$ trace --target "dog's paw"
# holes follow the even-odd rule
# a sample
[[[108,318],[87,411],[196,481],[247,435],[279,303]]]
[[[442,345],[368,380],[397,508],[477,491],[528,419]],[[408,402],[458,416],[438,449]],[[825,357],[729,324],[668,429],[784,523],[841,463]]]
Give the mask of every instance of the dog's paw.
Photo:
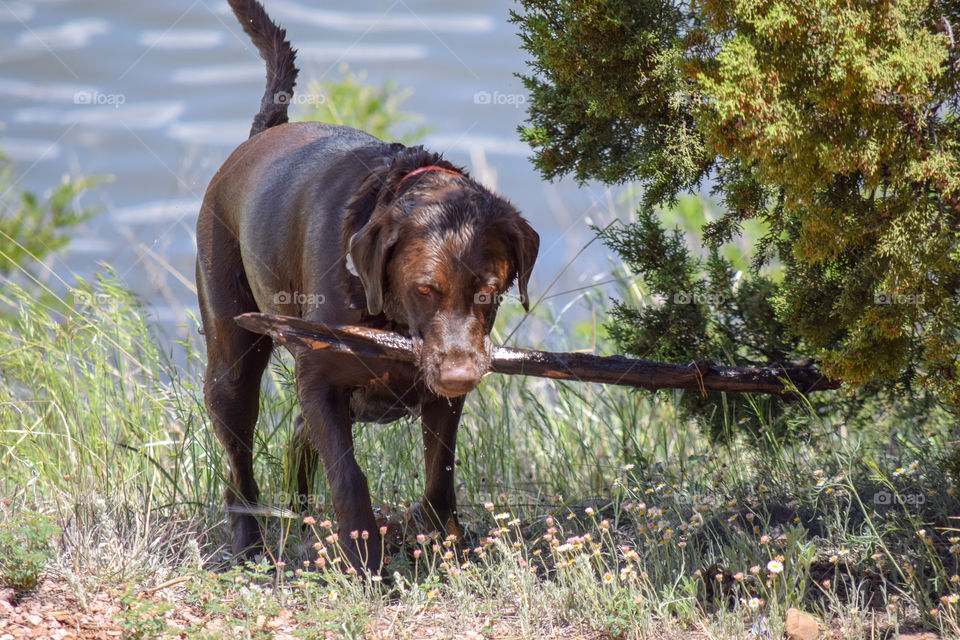
[[[235,556],[241,559],[252,560],[262,552],[264,547],[263,537],[256,519],[251,516],[237,518],[232,525],[232,550]]]
[[[464,530],[453,515],[449,516],[445,522],[438,522],[434,514],[424,507],[422,503],[417,502],[412,504],[409,510],[403,516],[407,538],[412,535],[415,540],[417,534],[431,535],[436,534],[443,539],[452,535],[459,541],[464,535]]]
[[[373,511],[377,525],[382,533],[386,527],[386,532],[382,534],[385,553],[389,554],[396,553],[405,547],[405,527],[402,515],[396,513],[388,506],[384,505],[382,506],[374,506]]]

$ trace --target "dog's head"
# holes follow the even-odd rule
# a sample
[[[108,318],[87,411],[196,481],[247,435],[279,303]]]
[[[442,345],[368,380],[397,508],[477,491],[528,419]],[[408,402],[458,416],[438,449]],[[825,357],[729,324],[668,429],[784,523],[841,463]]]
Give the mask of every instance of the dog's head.
[[[519,300],[529,311],[527,285],[539,249],[539,236],[510,203],[483,188],[452,166],[419,150],[420,156],[398,159],[377,178],[379,186],[375,204],[365,224],[346,238],[352,262],[363,284],[368,312],[373,315],[383,312],[392,320],[408,326],[412,335],[422,339],[420,371],[426,384],[433,392],[446,397],[458,397],[474,389],[489,368],[492,346],[489,336],[501,301],[514,282],[518,284]],[[358,207],[363,206],[360,196],[351,207],[351,215],[359,214]],[[426,171],[414,171],[426,165],[437,167]]]

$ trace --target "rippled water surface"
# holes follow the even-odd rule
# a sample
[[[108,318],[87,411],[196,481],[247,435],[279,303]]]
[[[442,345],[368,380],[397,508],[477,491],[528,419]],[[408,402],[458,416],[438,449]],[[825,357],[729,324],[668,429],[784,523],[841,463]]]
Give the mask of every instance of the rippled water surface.
[[[87,196],[85,203],[98,206],[102,213],[81,228],[70,247],[47,262],[58,273],[88,276],[107,262],[146,300],[166,333],[172,336],[190,329],[189,312],[197,306],[192,290],[196,215],[207,182],[232,149],[245,138],[263,90],[264,67],[224,2],[211,0],[146,2],[110,0],[4,0],[0,7],[0,148],[13,160],[20,187],[44,191],[67,173],[112,176],[112,180]],[[335,79],[344,63],[378,83],[389,78],[416,91],[404,108],[422,114],[433,131],[423,143],[467,167],[517,204],[541,234],[541,255],[530,292],[542,292],[592,236],[587,222],[611,219],[609,194],[597,187],[543,182],[527,158],[529,149],[517,139],[516,126],[523,121],[525,93],[514,73],[523,71],[525,57],[507,14],[513,2],[444,3],[413,0],[320,3],[265,0],[270,15],[285,26],[298,54],[303,87],[311,79]],[[595,245],[575,260],[550,291],[555,294],[604,278],[608,259]],[[575,293],[552,298],[560,306],[570,302]]]

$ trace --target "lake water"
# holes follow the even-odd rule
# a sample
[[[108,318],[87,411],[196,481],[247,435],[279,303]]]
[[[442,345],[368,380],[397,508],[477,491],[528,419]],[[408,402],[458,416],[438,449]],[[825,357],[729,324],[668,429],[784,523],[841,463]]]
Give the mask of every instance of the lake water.
[[[44,192],[65,174],[110,176],[112,180],[89,193],[82,202],[102,212],[79,229],[69,247],[46,261],[51,269],[68,280],[71,272],[87,278],[107,263],[147,302],[164,333],[172,339],[195,329],[189,314],[197,308],[193,285],[196,214],[207,183],[231,150],[245,138],[263,91],[264,66],[224,2],[211,0],[168,0],[142,3],[117,0],[2,0],[0,7],[0,147],[13,161],[18,187]],[[549,292],[558,309],[575,299],[577,292],[563,293],[605,279],[610,263],[598,243],[572,260],[593,235],[587,224],[611,221],[615,209],[610,192],[599,186],[579,186],[571,181],[544,183],[528,159],[529,151],[515,132],[524,117],[525,90],[514,74],[526,68],[515,26],[506,21],[514,2],[495,0],[473,3],[463,12],[450,3],[410,0],[357,2],[265,0],[267,11],[288,30],[288,37],[299,52],[300,82],[337,78],[344,62],[376,84],[389,78],[416,91],[402,109],[422,114],[433,131],[423,142],[499,190],[522,210],[541,235],[541,253],[530,290],[535,299],[559,275]]]

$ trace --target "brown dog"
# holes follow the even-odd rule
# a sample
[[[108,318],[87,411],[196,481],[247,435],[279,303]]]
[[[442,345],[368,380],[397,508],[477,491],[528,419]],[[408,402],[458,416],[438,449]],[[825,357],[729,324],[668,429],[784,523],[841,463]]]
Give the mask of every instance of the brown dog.
[[[424,496],[417,516],[445,534],[463,535],[457,519],[453,477],[455,438],[465,394],[475,388],[488,369],[492,344],[489,337],[501,296],[516,280],[523,305],[527,305],[527,283],[538,252],[539,236],[507,201],[493,194],[433,152],[383,142],[363,132],[345,127],[313,122],[287,123],[286,109],[295,81],[294,51],[256,0],[230,0],[230,5],[267,63],[267,87],[248,140],[236,149],[213,178],[204,199],[197,226],[197,285],[208,360],[204,390],[208,414],[230,462],[230,486],[226,493],[236,554],[253,551],[263,544],[260,529],[249,508],[258,502],[258,489],[252,470],[252,451],[261,377],[273,347],[271,339],[239,328],[233,317],[251,310],[288,315],[325,323],[348,324],[391,329],[420,340],[421,359],[416,373],[376,361],[293,348],[297,392],[302,411],[296,434],[299,493],[305,496],[317,453],[325,470],[343,540],[354,566],[378,570],[382,549],[365,477],[353,455],[352,422],[387,422],[409,414],[421,414],[426,467]],[[368,532],[351,543],[350,532]]]

